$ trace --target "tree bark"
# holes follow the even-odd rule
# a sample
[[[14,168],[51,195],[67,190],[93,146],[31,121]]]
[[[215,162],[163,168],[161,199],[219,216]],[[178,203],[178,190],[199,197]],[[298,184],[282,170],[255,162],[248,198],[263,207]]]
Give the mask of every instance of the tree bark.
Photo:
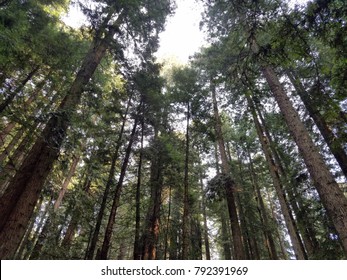
[[[2,165],[5,161],[6,159],[10,157],[11,153],[12,153],[14,148],[20,140],[27,129],[23,128],[23,127],[19,129],[13,137],[12,139],[4,149],[3,151],[0,155],[0,165]],[[1,135],[0,137],[0,143],[1,141]]]
[[[301,233],[304,246],[309,257],[314,255],[319,248],[318,243],[315,236],[315,232],[309,218],[302,217],[307,215],[303,206],[301,202],[302,198],[297,193],[296,189],[298,188],[293,181],[288,178],[287,173],[284,168],[282,162],[281,158],[276,149],[271,135],[266,126],[266,123],[259,108],[254,101],[254,105],[258,116],[259,116],[261,125],[267,138],[277,167],[278,167],[278,171],[281,175],[285,183],[289,185],[286,189],[289,199],[289,203],[296,217],[298,228]],[[300,212],[305,212],[301,214]],[[296,193],[297,195],[293,194]],[[298,205],[301,204],[301,206]]]
[[[259,186],[255,177],[256,175],[255,170],[254,172],[253,161],[251,155],[249,151],[247,151],[248,153],[250,171],[252,184],[254,189],[258,206],[259,215],[262,223],[264,226],[263,230],[265,238],[265,244],[266,246],[271,260],[277,260],[278,258],[277,252],[274,240],[272,233],[270,229],[270,224],[268,216],[262,196],[260,190]]]
[[[127,118],[132,98],[132,94],[130,94],[127,105],[125,113],[124,113],[122,125],[118,137],[115,151],[112,156],[111,165],[105,189],[100,207],[97,218],[95,227],[92,236],[91,240],[90,245],[86,254],[86,259],[93,260],[95,250],[98,240],[100,230],[108,198],[109,194],[111,188],[114,183],[114,177],[116,169],[116,162],[118,158],[119,149],[120,149],[124,132],[125,125]]]
[[[211,258],[210,251],[209,238],[207,221],[206,204],[204,188],[203,183],[203,176],[200,170],[199,178],[202,198],[201,205],[204,225],[203,230],[204,241],[205,251],[205,256],[206,260],[210,260]],[[201,166],[200,164],[200,168],[201,170]],[[201,160],[200,163],[201,165]]]
[[[219,215],[221,223],[221,236],[223,252],[224,260],[231,260],[232,258],[232,254],[231,238],[230,232],[228,231],[228,227],[226,211],[227,209],[225,200],[223,200],[221,204],[221,207],[219,211]]]
[[[321,200],[326,210],[329,217],[333,223],[343,246],[345,255],[347,256],[347,199],[327,167],[323,159],[305,127],[301,121],[299,116],[285,92],[275,72],[271,66],[267,65],[263,67],[262,71],[279,106],[290,131],[293,138],[298,146],[299,150],[303,157],[317,190]]]
[[[7,136],[9,135],[12,130],[16,125],[16,123],[15,122],[12,122],[8,123],[5,127],[0,133],[0,147],[5,146]],[[5,149],[5,151],[3,153],[7,151],[7,149]],[[1,161],[3,160],[2,158]]]
[[[73,83],[59,107],[56,113],[52,115],[41,135],[37,140],[4,194],[0,199],[0,258],[4,259],[12,257],[25,232],[25,229],[29,221],[45,181],[59,155],[60,148],[65,137],[72,115],[80,101],[84,87],[89,81],[105,54],[109,44],[116,32],[116,28],[112,27],[108,32],[103,39],[97,38],[94,41],[81,66]],[[121,18],[120,14],[118,20]]]
[[[275,162],[271,153],[271,149],[266,135],[264,135],[263,130],[259,122],[254,105],[250,96],[246,94],[247,99],[252,115],[260,142],[268,164],[268,168],[273,181],[274,186],[280,203],[281,208],[289,234],[293,247],[295,254],[297,259],[302,260],[307,259],[306,252],[304,251],[300,236],[298,234],[297,228],[287,201],[280,178],[278,171],[278,167]]]
[[[141,143],[139,159],[137,176],[136,195],[136,201],[135,228],[134,244],[133,259],[138,261],[141,257],[140,236],[140,211],[141,197],[142,165],[143,156],[144,132],[144,117],[142,114],[141,119]],[[165,251],[164,257],[166,257],[166,253]],[[142,107],[142,111],[143,113],[143,109]],[[166,242],[165,245],[166,247]]]
[[[63,239],[61,246],[66,248],[69,249],[75,234],[77,228],[79,223],[78,224],[80,216],[76,214],[76,211],[74,211],[72,215],[71,221],[70,221]]]
[[[183,207],[182,228],[182,259],[184,260],[188,260],[189,258],[189,237],[188,233],[189,229],[189,179],[189,144],[190,140],[189,135],[190,110],[189,102],[188,100],[187,107],[186,132],[185,154],[184,181]]]
[[[166,222],[165,241],[164,239],[165,244],[164,249],[164,259],[166,260],[167,258],[169,238],[169,232],[171,224],[170,222],[171,220],[171,215],[172,197],[172,187],[170,184],[169,191],[169,197],[168,208],[168,212]]]
[[[225,179],[225,185],[226,197],[229,213],[233,242],[233,258],[237,260],[241,260],[246,258],[245,251],[243,245],[242,237],[236,205],[235,196],[235,184],[231,176],[231,169],[227,158],[222,130],[221,126],[221,122],[218,110],[215,87],[212,83],[211,87],[215,125],[216,136],[217,140],[222,164],[221,168],[222,170],[222,174]]]
[[[68,186],[76,170],[78,163],[80,159],[80,156],[74,156],[73,159],[70,169],[63,183],[59,193],[58,197],[55,202],[53,207],[55,212],[57,211],[61,204],[64,196],[66,192]]]
[[[3,167],[1,174],[0,181],[0,192],[4,194],[5,194],[8,187],[11,181],[11,180],[18,170],[22,163],[27,151],[30,147],[32,144],[32,140],[31,135],[27,134],[22,140],[14,152]]]
[[[123,187],[123,183],[128,165],[132,148],[133,143],[135,139],[137,125],[138,123],[138,116],[136,116],[134,122],[133,126],[128,145],[126,151],[123,163],[121,169],[120,177],[116,186],[114,198],[113,202],[108,221],[105,232],[104,239],[100,253],[100,256],[98,256],[98,259],[107,260],[110,247],[112,235],[113,228],[118,207],[119,207],[119,202],[121,194]]]
[[[154,141],[155,145],[156,145],[151,164],[151,169],[150,182],[151,190],[150,203],[147,214],[147,221],[144,234],[143,241],[143,246],[142,259],[147,260],[155,260],[157,256],[157,245],[159,233],[161,200],[163,180],[163,176],[162,171],[163,171],[162,152],[163,149],[161,141],[158,137],[158,133],[159,132],[155,131]],[[170,254],[170,260],[171,258],[171,252]],[[175,240],[172,242],[176,242]]]
[[[294,87],[297,93],[300,97],[304,104],[310,116],[314,121],[329,148],[331,152],[334,156],[346,178],[347,178],[347,155],[343,147],[339,141],[335,136],[333,132],[329,127],[322,115],[320,114],[319,110],[315,104],[312,100],[309,95],[300,81],[291,71],[287,71],[286,73]]]
[[[40,214],[42,204],[43,202],[43,196],[41,195],[39,200],[36,206],[34,214],[31,219],[29,225],[17,251],[14,257],[14,259],[18,259],[18,260],[22,259],[24,251],[27,248],[32,230],[33,230],[34,226],[37,222],[36,220],[38,217],[39,212]],[[42,216],[44,217],[46,214],[48,210],[48,207],[45,207]],[[40,222],[38,223],[39,225],[40,223]]]

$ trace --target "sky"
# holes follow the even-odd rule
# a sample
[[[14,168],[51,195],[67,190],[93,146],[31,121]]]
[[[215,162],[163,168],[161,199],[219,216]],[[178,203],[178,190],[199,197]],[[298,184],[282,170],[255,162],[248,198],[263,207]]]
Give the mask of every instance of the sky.
[[[203,9],[202,5],[192,0],[176,0],[177,9],[176,9],[175,14],[167,19],[165,31],[160,34],[160,46],[159,51],[155,54],[158,60],[164,59],[168,57],[175,57],[179,62],[184,63],[188,61],[190,55],[194,54],[204,42],[202,33],[199,29],[199,24]],[[70,7],[70,10],[67,16],[63,17],[64,22],[71,27],[77,28],[84,23],[84,17],[77,7]]]
[[[176,0],[177,9],[175,15],[169,18],[167,22],[165,31],[160,34],[160,48],[156,55],[159,60],[168,57],[175,56],[179,61],[183,63],[188,61],[190,55],[193,55],[204,43],[204,38],[203,34],[199,29],[199,23],[201,19],[201,15],[203,8],[201,4],[195,2],[195,0]]]
[[[175,57],[182,63],[186,63],[191,55],[198,51],[200,47],[206,44],[203,33],[199,28],[199,23],[202,19],[201,15],[203,11],[203,7],[201,1],[191,0],[176,0],[177,8],[175,15],[168,19],[165,31],[160,36],[160,48],[157,53],[157,57],[159,60],[168,57]],[[291,0],[290,6],[295,6],[293,5],[305,3],[309,0]]]
[[[174,57],[179,62],[184,64],[189,60],[189,56],[200,50],[198,49],[205,44],[203,32],[200,31],[199,26],[203,9],[201,1],[191,0],[176,0],[177,8],[175,14],[167,19],[165,31],[160,34],[160,47],[156,55],[157,59],[161,60]],[[68,15],[63,18],[64,22],[69,25],[77,28],[83,24],[83,15],[76,7],[72,7]],[[292,5],[297,4],[305,3],[309,0],[291,0]]]

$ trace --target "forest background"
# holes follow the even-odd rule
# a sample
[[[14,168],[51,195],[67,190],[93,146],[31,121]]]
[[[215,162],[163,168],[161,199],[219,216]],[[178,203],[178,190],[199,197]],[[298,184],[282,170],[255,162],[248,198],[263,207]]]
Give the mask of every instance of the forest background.
[[[44,0],[1,0],[0,5],[0,165],[0,259],[323,259],[344,259],[347,254],[347,186],[346,124],[347,4],[342,0],[313,0],[300,7],[277,0],[198,0],[203,7],[202,27],[208,43],[191,57],[188,64],[182,65],[169,60],[158,63],[155,58],[159,45],[159,34],[164,30],[166,19],[175,12],[175,2],[170,0],[92,1]],[[62,19],[72,1],[86,15],[87,23],[76,29],[67,26]]]

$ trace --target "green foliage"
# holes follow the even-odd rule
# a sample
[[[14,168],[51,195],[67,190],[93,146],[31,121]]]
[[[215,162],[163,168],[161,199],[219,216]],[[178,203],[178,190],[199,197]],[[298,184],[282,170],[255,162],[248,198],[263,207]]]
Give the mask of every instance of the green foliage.
[[[245,248],[250,259],[269,259],[266,233],[275,236],[274,246],[279,256],[284,259],[293,250],[288,242],[279,243],[288,238],[278,201],[251,115],[247,97],[253,98],[261,124],[266,128],[272,139],[271,146],[278,156],[285,173],[280,178],[294,213],[300,235],[304,237],[309,229],[318,247],[310,254],[309,259],[343,259],[342,250],[331,222],[320,201],[297,149],[287,129],[269,88],[260,74],[263,63],[275,66],[279,73],[295,70],[309,95],[340,143],[346,142],[346,113],[342,105],[346,102],[347,77],[346,5],[343,0],[312,1],[306,6],[289,9],[284,1],[261,0],[257,1],[204,0],[205,10],[202,26],[208,33],[210,45],[200,50],[185,67],[170,61],[157,64],[152,56],[158,47],[158,34],[164,29],[165,19],[175,8],[172,0],[124,1],[96,0],[92,9],[83,0],[79,3],[89,22],[78,31],[67,27],[58,19],[67,8],[68,0],[12,1],[0,1],[0,104],[13,95],[13,99],[3,111],[1,117],[1,172],[10,166],[12,170],[1,177],[1,192],[5,191],[8,181],[41,131],[64,98],[78,71],[91,43],[98,42],[115,28],[116,34],[109,43],[104,57],[92,78],[83,88],[84,93],[75,111],[66,112],[71,116],[70,127],[59,151],[60,155],[47,179],[42,195],[43,201],[36,210],[32,226],[22,244],[18,258],[29,258],[47,216],[51,218],[52,223],[39,254],[42,259],[84,259],[92,235],[114,155],[117,149],[115,172],[107,205],[112,203],[118,176],[134,119],[138,118],[143,128],[144,148],[135,140],[116,217],[110,259],[131,259],[133,254],[136,205],[140,210],[140,231],[145,238],[154,192],[160,190],[159,215],[157,250],[157,259],[182,259],[182,235],[185,168],[188,168],[189,240],[189,259],[201,259],[204,249],[203,231],[208,231],[211,246],[216,251],[214,258],[230,258],[230,223],[225,202],[225,182],[232,178]],[[211,95],[212,87],[216,90],[220,118],[231,174],[221,175],[216,172],[219,167],[219,156],[215,148],[216,137]],[[284,73],[282,80],[301,116],[323,153],[330,159],[323,142]],[[58,211],[51,210],[75,155],[81,158]],[[140,152],[142,156],[140,204],[135,200]],[[101,243],[110,210],[108,205],[103,216],[97,247]],[[186,121],[189,116],[189,161],[186,167]],[[74,222],[75,226],[69,245],[62,245],[68,229]],[[259,48],[256,52],[251,48],[255,40]],[[201,208],[204,202],[207,214],[206,218]],[[264,209],[260,209],[260,198],[264,203]],[[209,229],[202,225],[205,217]],[[139,125],[136,137],[140,138]],[[19,143],[16,137],[27,142]]]

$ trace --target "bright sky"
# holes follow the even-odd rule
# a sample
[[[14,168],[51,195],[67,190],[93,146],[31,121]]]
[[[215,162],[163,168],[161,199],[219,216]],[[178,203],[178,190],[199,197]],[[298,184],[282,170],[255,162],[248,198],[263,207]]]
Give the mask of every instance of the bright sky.
[[[186,63],[191,55],[198,51],[200,47],[204,45],[204,35],[199,29],[199,23],[201,19],[201,15],[203,8],[200,1],[192,0],[176,0],[177,7],[176,12],[172,17],[168,18],[165,31],[160,34],[160,48],[156,55],[159,60],[167,58],[176,57],[179,62]],[[64,19],[65,23],[73,27],[80,27],[83,23],[83,17],[81,12],[76,7],[72,7],[68,15]],[[309,0],[292,0],[291,4],[297,4],[305,3]]]
[[[156,55],[159,60],[170,57],[175,57],[179,62],[184,63],[188,61],[190,55],[192,55],[199,50],[199,47],[203,45],[203,34],[199,30],[199,24],[203,9],[202,5],[194,0],[176,0],[177,9],[174,15],[167,19],[165,31],[160,34],[160,48]],[[64,22],[71,27],[77,28],[84,23],[84,17],[77,7],[70,7],[70,10],[67,16],[63,18]]]
[[[183,63],[188,61],[190,55],[193,55],[204,44],[203,35],[199,28],[199,23],[201,19],[201,14],[203,10],[202,4],[193,0],[176,0],[177,7],[175,15],[167,20],[165,31],[160,34],[160,48],[156,55],[158,59],[175,56],[179,61]]]

